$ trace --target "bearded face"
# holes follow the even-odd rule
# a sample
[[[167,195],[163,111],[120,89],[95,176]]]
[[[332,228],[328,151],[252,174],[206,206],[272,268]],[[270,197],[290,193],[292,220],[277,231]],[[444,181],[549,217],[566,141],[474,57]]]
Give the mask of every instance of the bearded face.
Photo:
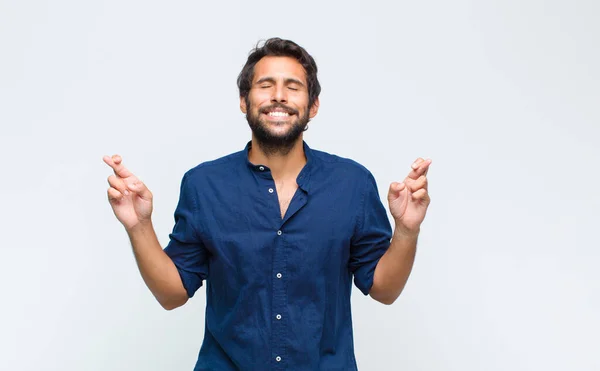
[[[248,97],[247,104],[250,108],[246,116],[249,125],[255,138],[263,149],[271,153],[275,152],[285,154],[290,150],[299,139],[306,128],[309,120],[308,111],[308,107],[304,107],[302,117],[298,116],[299,111],[280,103],[274,103],[264,108],[253,107],[250,99]]]
[[[241,98],[240,105],[242,112],[246,113],[246,117],[254,138],[266,153],[274,153],[287,154],[301,138],[310,119],[316,115],[318,108],[318,100],[310,107],[305,71],[301,64],[292,57],[268,56],[261,59],[254,67],[254,76],[248,96]]]

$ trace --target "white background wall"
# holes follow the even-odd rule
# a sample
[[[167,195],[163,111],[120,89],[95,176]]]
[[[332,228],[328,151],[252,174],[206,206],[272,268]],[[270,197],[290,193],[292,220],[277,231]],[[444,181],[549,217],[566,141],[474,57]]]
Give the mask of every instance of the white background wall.
[[[376,177],[384,201],[390,181],[404,179],[413,160],[420,155],[434,158],[429,174],[432,203],[423,227],[416,263],[405,292],[393,306],[384,306],[353,291],[356,352],[360,370],[600,370],[600,322],[599,225],[600,153],[600,4],[595,1],[348,1],[340,2],[222,1],[0,1],[0,211],[0,370],[192,370],[203,335],[204,288],[184,307],[168,313],[157,304],[140,277],[125,232],[114,217],[106,199],[108,169],[101,159],[104,154],[122,153],[128,167],[146,182],[155,195],[154,223],[162,245],[167,243],[183,172],[197,164],[242,149],[251,134],[239,109],[235,80],[251,47],[259,40],[277,35],[297,41],[316,57],[323,87],[320,112],[304,137],[311,147],[353,158],[368,167]]]

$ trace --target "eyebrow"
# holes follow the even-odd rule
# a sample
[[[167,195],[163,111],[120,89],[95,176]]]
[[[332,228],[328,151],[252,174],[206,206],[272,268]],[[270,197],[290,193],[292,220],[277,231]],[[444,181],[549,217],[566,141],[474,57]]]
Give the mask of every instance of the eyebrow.
[[[299,85],[303,87],[306,85],[299,80],[294,78],[285,78],[284,80],[284,84],[287,85],[291,84],[295,84]],[[276,80],[272,77],[267,77],[269,76],[258,79],[255,84],[260,84],[265,82],[269,82],[275,84]]]

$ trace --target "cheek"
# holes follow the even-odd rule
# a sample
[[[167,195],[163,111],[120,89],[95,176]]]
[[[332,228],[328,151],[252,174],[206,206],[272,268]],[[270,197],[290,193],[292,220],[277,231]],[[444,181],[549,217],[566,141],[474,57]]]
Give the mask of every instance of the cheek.
[[[270,103],[270,95],[258,92],[251,95],[249,100],[250,106],[254,111],[258,110],[258,108],[262,106],[267,105]]]
[[[299,107],[307,108],[308,106],[309,99],[307,94],[299,94],[295,96],[294,99],[295,104]]]

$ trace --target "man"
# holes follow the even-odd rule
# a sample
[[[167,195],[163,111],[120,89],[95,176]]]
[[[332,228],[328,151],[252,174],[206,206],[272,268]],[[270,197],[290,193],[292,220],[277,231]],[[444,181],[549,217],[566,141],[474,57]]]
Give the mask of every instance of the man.
[[[195,370],[356,370],[350,304],[352,281],[365,294],[384,304],[392,304],[402,291],[413,265],[418,234],[429,203],[426,174],[431,161],[418,158],[404,181],[391,183],[388,196],[389,207],[395,222],[394,234],[379,196],[375,180],[369,171],[354,161],[309,148],[302,138],[308,123],[318,112],[320,88],[315,61],[303,48],[291,41],[273,38],[253,50],[238,78],[241,111],[245,113],[252,132],[252,139],[242,151],[197,166],[186,173],[182,181],[179,202],[175,212],[175,225],[168,245],[163,251],[151,224],[152,194],[143,183],[124,167],[118,154],[103,159],[116,173],[109,177],[108,198],[116,216],[126,229],[143,279],[161,305],[169,310],[182,306],[206,280],[207,305],[205,319],[205,333]]]

